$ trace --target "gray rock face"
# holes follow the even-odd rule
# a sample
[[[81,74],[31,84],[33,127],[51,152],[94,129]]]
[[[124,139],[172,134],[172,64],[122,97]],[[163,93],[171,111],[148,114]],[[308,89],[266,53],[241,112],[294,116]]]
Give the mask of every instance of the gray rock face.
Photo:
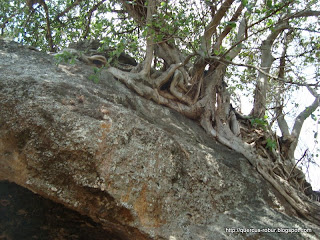
[[[317,239],[320,235],[320,227],[298,218],[295,212],[286,202],[253,168],[244,157],[228,149],[207,136],[198,124],[169,109],[137,96],[105,71],[100,72],[98,85],[88,79],[93,73],[93,68],[78,62],[74,65],[56,65],[52,56],[34,51],[14,43],[0,40],[0,180],[9,180],[91,218],[102,225],[107,231],[116,233],[119,239],[168,239],[173,240],[212,239]],[[302,230],[310,232],[280,233],[271,231],[297,231]]]

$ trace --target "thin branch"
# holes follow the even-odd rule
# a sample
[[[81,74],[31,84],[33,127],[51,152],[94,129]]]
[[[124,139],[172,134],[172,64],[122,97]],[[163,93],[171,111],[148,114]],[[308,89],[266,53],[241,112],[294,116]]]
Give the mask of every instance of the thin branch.
[[[103,0],[99,2],[91,8],[87,14],[88,18],[88,21],[85,29],[85,33],[84,31],[82,38],[83,37],[84,39],[87,38],[88,35],[90,30],[91,19],[94,11],[96,11],[102,3],[106,1],[107,0]]]
[[[46,15],[46,19],[47,29],[46,37],[48,41],[50,49],[51,52],[55,52],[55,50],[53,42],[51,28],[50,23],[49,12],[48,7],[44,0],[42,0],[40,3],[41,5],[44,9]]]
[[[55,18],[56,21],[60,21],[60,17],[64,16],[64,15],[70,11],[72,9],[81,3],[83,0],[75,0],[74,2],[63,11],[58,14]]]
[[[132,33],[136,30],[139,29],[139,26],[135,26],[134,28],[126,30],[127,31],[117,32],[118,35],[120,35]],[[109,28],[110,27],[106,27],[104,30]]]
[[[308,147],[304,152],[300,159],[297,161],[296,162],[294,166],[292,168],[287,179],[289,179],[294,169],[298,164],[300,162],[307,156],[307,152],[309,151]]]
[[[296,118],[295,121],[291,134],[292,135],[298,138],[300,134],[302,127],[303,124],[306,119],[320,106],[320,96],[313,91],[315,90],[311,90],[310,86],[307,86],[307,87],[312,94],[316,94],[314,96],[316,97],[312,104],[311,104],[304,109]]]
[[[287,53],[286,58],[289,62],[290,60],[288,59],[293,58],[303,57],[305,54],[311,53],[315,53],[313,52],[317,49],[311,49],[313,50],[309,50],[299,54],[295,55],[291,54],[292,55],[288,54]],[[281,58],[282,57],[276,57],[275,60],[277,60]],[[293,28],[289,28],[293,30],[295,29]]]
[[[281,8],[276,9],[269,14],[267,15],[261,19],[255,22],[250,25],[247,26],[247,29],[249,29],[258,24],[262,22],[268,18],[276,14],[277,14],[277,12],[281,10],[287,6],[294,1],[288,1],[287,3],[280,7]],[[256,34],[268,29],[270,29],[271,26],[269,26],[249,35],[247,35],[242,39],[238,41],[234,44],[224,53],[222,57],[225,57],[232,49],[236,47],[243,42],[252,36],[256,35]]]
[[[31,8],[33,7],[30,8],[29,6],[29,13],[27,18],[23,25],[23,29],[24,27],[25,29],[28,24],[30,19],[35,12],[36,8]],[[37,8],[41,6],[40,4]]]
[[[256,66],[250,64],[238,63],[224,59],[220,58],[222,57],[211,56],[210,59],[213,59],[220,62],[233,65],[242,67],[246,67],[254,69],[264,74],[270,78],[275,80],[283,82],[287,84],[291,84],[299,86],[314,87],[319,87],[320,85],[320,83],[309,84],[305,83],[301,83],[287,80],[270,74],[266,72],[262,69]]]
[[[122,0],[120,0],[122,4],[132,18],[140,25],[145,25],[146,22],[145,21],[147,13],[147,11],[145,7],[145,0],[139,0],[134,2],[134,4],[131,4],[130,1]]]
[[[305,17],[320,16],[320,11],[304,10],[303,11],[297,12],[292,14],[288,16],[284,19],[285,21],[291,19],[296,18]]]
[[[309,32],[316,33],[320,33],[320,31],[310,29],[306,28],[293,27],[290,29],[296,30]]]
[[[4,33],[4,28],[5,28],[7,23],[15,16],[18,14],[16,13],[11,14],[8,18],[4,19],[3,17],[3,21],[1,25],[0,24],[1,31],[1,35],[5,34]]]

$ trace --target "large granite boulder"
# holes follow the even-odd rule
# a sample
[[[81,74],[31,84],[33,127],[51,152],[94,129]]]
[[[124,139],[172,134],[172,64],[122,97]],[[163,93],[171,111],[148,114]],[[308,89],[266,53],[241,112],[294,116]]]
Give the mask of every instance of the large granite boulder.
[[[92,82],[90,76],[95,73],[91,67],[77,61],[74,65],[56,65],[53,57],[14,43],[0,40],[0,180],[7,180],[29,189],[42,196],[87,216],[120,239],[161,239],[180,240],[203,239],[207,240],[232,239],[319,239],[320,227],[300,218],[280,194],[260,176],[243,156],[218,143],[213,139],[207,136],[198,124],[174,111],[138,96],[123,85],[104,70],[99,73],[99,83]]]

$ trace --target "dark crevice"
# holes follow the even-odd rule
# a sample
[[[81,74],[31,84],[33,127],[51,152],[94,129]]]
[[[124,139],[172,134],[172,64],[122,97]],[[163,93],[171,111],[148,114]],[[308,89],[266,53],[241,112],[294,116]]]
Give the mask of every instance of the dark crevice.
[[[52,239],[79,240],[127,240],[126,233],[122,234],[116,230],[112,232],[106,230],[99,224],[89,218],[69,209],[62,205],[51,201],[40,196],[16,184],[5,181],[0,181],[0,240],[25,240],[44,239],[48,240]]]

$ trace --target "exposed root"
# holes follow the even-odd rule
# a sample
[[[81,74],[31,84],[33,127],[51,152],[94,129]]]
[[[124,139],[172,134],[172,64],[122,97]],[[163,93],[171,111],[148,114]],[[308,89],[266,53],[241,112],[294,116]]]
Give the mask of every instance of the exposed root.
[[[204,87],[203,77],[200,73],[191,80],[191,86],[187,80],[188,73],[183,67],[184,63],[173,63],[174,55],[166,62],[170,63],[165,71],[154,74],[141,74],[138,67],[130,72],[113,67],[106,69],[129,88],[133,90],[142,97],[152,100],[159,104],[169,107],[192,119],[198,120],[207,133],[218,140],[219,142],[244,155],[248,160],[257,170],[288,202],[297,212],[300,215],[314,223],[320,225],[320,204],[313,201],[303,194],[305,187],[305,181],[303,172],[285,158],[283,152],[276,136],[264,126],[253,126],[249,119],[238,114],[230,105],[230,97],[222,80],[225,72],[224,67],[214,69],[214,73],[210,82]],[[95,56],[86,58],[87,63],[93,63],[98,60],[105,65],[105,59]],[[160,89],[165,84],[169,84],[167,89]],[[204,92],[200,94],[202,86],[204,88]],[[282,144],[282,148],[286,145]]]

